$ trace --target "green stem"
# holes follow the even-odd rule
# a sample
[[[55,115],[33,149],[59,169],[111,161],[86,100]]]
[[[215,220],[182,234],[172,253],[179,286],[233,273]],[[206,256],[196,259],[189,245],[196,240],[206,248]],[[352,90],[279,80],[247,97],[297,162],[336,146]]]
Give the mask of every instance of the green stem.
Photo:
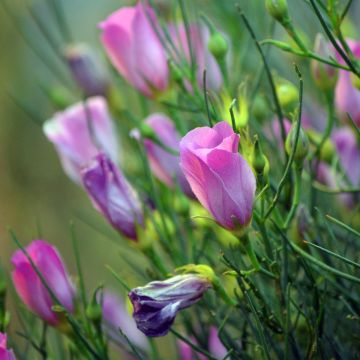
[[[283,228],[286,229],[288,228],[289,224],[294,216],[298,207],[300,201],[301,189],[301,183],[302,167],[298,167],[296,165],[294,170],[295,174],[295,180],[293,198],[291,208],[289,213],[284,224]]]

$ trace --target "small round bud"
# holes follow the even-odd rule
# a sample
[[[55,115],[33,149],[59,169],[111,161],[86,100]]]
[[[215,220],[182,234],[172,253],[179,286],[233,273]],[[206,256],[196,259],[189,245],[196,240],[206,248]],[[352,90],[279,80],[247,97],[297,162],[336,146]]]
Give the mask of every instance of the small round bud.
[[[220,59],[224,58],[226,54],[228,51],[228,44],[226,40],[222,34],[218,32],[214,32],[210,37],[208,44],[208,48],[211,53],[215,58]]]
[[[269,107],[263,95],[257,94],[254,100],[252,108],[253,115],[260,121],[266,118],[267,114],[268,116]]]
[[[100,321],[102,317],[102,310],[101,306],[97,303],[96,302],[92,302],[87,306],[86,311],[86,315],[89,320],[96,322]]]
[[[300,127],[298,140],[294,156],[294,161],[300,166],[303,162],[308,153],[309,147],[309,140],[306,134],[302,128]],[[286,139],[285,147],[286,151],[289,156],[292,152],[295,145],[296,138],[296,134],[297,122],[294,122]]]
[[[287,0],[266,0],[265,4],[266,4],[267,11],[268,11],[270,15],[280,22],[282,22],[288,19],[288,7]]]
[[[260,143],[257,135],[255,135],[254,148],[252,158],[252,166],[255,171],[257,175],[258,181],[262,179],[268,175],[269,169],[269,162],[267,158],[262,151],[261,145]]]
[[[278,96],[281,107],[283,108],[285,112],[289,113],[294,111],[298,103],[298,89],[290,82],[284,79],[278,79],[276,83],[276,92]]]

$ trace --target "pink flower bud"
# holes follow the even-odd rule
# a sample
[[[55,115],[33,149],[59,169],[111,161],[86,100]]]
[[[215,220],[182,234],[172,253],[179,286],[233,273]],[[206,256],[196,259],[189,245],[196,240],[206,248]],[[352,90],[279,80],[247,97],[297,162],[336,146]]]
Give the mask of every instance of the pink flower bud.
[[[351,79],[351,76],[349,72],[345,70],[339,70],[339,77],[335,92],[335,97],[336,107],[339,114],[341,118],[345,121],[347,121],[347,117],[346,113],[349,113],[352,118],[357,125],[360,126],[360,90],[355,87]],[[350,41],[348,43],[355,56],[360,59],[360,42]],[[338,57],[338,61],[343,63],[342,59]]]
[[[152,129],[156,138],[169,149],[165,149],[149,138],[144,138],[144,143],[149,161],[151,169],[157,178],[171,188],[175,188],[177,181],[184,193],[193,198],[193,195],[189,185],[179,165],[179,156],[169,151],[179,152],[179,148],[180,138],[172,121],[166,115],[159,113],[155,113],[145,119],[144,123]]]
[[[103,151],[114,161],[118,161],[118,144],[115,132],[105,99],[101,97],[89,98],[85,103],[79,103],[70,107],[64,111],[56,113],[53,118],[45,122],[43,129],[46,136],[54,145],[59,155],[65,172],[74,182],[81,183],[80,172],[99,151]]]
[[[72,76],[74,80],[86,96],[92,96],[99,95],[106,96],[109,85],[109,76],[104,64],[96,52],[84,43],[80,43],[78,44],[69,45],[65,50],[64,56]]]
[[[137,240],[136,225],[143,225],[143,217],[141,205],[135,192],[122,173],[112,162],[110,159],[103,154],[100,154],[95,157],[90,165],[82,170],[82,178],[84,186],[94,205],[105,217],[114,228],[133,240]]]
[[[203,73],[206,68],[207,74],[207,87],[215,91],[219,91],[221,89],[223,82],[223,77],[219,66],[215,58],[208,49],[208,43],[210,39],[210,33],[207,27],[203,26],[203,27],[193,24],[190,27],[191,44],[193,49],[195,61],[197,66],[197,80],[200,87],[203,87]],[[184,60],[178,58],[180,53],[189,64],[191,60],[189,47],[186,34],[186,29],[184,24],[180,23],[175,25],[171,23],[168,27],[169,32],[173,42],[179,53],[175,52],[172,54],[177,61]]]
[[[154,97],[159,92],[166,90],[169,79],[169,72],[166,54],[157,33],[154,28],[160,29],[154,12],[150,7],[139,2],[135,7],[124,7],[113,13],[104,21],[99,26],[102,31],[101,39],[107,53],[113,65],[126,80],[140,92],[149,97]]]
[[[0,332],[0,360],[16,360],[15,356],[12,349],[7,349],[7,335]]]
[[[14,267],[12,274],[13,283],[19,296],[28,308],[38,316],[48,323],[53,326],[57,326],[60,320],[57,314],[52,310],[52,306],[55,305],[51,296],[44,285],[24,253],[20,250],[17,250],[12,257],[11,261]],[[27,252],[36,267],[42,275],[47,284],[61,304],[68,312],[74,312],[74,303],[75,291],[68,274],[62,259],[56,248],[43,240],[34,240],[30,245],[25,248]]]
[[[193,192],[200,202],[212,215],[219,224],[228,229],[233,229],[238,226],[245,226],[251,221],[253,204],[256,187],[256,179],[250,167],[243,157],[238,152],[239,136],[233,132],[232,127],[224,121],[217,124],[212,128],[206,127],[196,128],[188,133],[180,142],[180,164]]]

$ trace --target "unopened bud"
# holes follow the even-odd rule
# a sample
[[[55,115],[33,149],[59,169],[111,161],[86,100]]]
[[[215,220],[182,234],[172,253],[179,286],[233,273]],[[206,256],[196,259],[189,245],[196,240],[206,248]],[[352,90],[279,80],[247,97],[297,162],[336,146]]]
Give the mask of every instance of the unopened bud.
[[[96,53],[89,47],[85,44],[84,43],[69,45],[64,52],[64,56],[66,60],[73,79],[86,96],[94,96],[99,95],[106,96],[109,88],[109,77],[105,66],[100,59],[97,53]]]
[[[307,136],[303,129],[300,126],[299,133],[299,134],[294,156],[294,160],[297,165],[301,166],[304,160],[308,153],[309,147],[309,141]],[[286,139],[285,147],[286,151],[289,156],[292,152],[295,145],[296,138],[297,122],[294,122]]]
[[[253,101],[252,110],[253,115],[259,120],[261,121],[261,120],[265,119],[268,114],[269,110],[269,108],[264,96],[259,94],[257,94]]]
[[[277,79],[276,86],[276,92],[281,106],[287,114],[294,111],[298,103],[298,90],[295,85],[294,85],[290,82],[284,79]]]
[[[253,151],[252,162],[252,166],[255,171],[257,175],[258,180],[261,181],[266,177],[267,177],[269,170],[269,162],[267,158],[262,151],[261,145],[260,143],[257,135],[255,135],[254,147]]]
[[[217,59],[223,59],[227,53],[228,51],[228,44],[226,40],[222,34],[218,32],[214,32],[210,37],[208,44],[208,48],[212,55]]]
[[[281,23],[285,21],[289,18],[288,11],[288,7],[287,0],[266,0],[266,2],[265,2],[267,10],[272,17],[273,17]]]
[[[331,139],[327,138],[322,145],[319,156],[320,160],[330,163],[334,157],[336,152],[335,146],[334,145]],[[315,144],[317,147],[321,143],[323,135],[311,129],[310,129],[306,131],[306,132],[311,142]]]
[[[313,78],[317,86],[321,89],[325,91],[332,90],[335,86],[337,81],[338,75],[338,70],[334,67],[330,65],[320,62],[316,60],[312,60],[311,65],[311,69]],[[322,34],[317,34],[315,41],[315,45],[314,50],[317,54],[324,58],[328,59],[332,57],[334,58],[335,54],[331,46],[324,38]]]
[[[94,322],[98,322],[101,320],[102,316],[102,309],[100,305],[96,303],[91,302],[87,307],[86,310],[86,315],[88,319]]]

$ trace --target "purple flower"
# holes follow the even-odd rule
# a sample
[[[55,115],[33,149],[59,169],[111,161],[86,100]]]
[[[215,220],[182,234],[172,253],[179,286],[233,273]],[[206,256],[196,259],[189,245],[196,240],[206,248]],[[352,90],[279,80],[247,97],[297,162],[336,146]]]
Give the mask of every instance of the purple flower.
[[[169,71],[167,61],[167,56],[155,29],[160,29],[154,12],[150,7],[139,2],[135,7],[124,7],[113,13],[104,21],[99,26],[102,31],[101,39],[107,53],[113,65],[126,80],[140,92],[149,97],[154,97],[158,93],[166,90],[169,80]]]
[[[249,165],[238,152],[239,136],[234,133],[230,125],[224,121],[217,124],[212,128],[206,127],[196,128],[188,133],[180,142],[180,164],[193,192],[203,206],[209,211],[219,224],[228,229],[233,229],[239,225],[244,227],[251,221],[253,204],[256,187],[256,179]]]
[[[226,356],[227,352],[226,348],[224,346],[218,336],[218,331],[215,326],[211,326],[209,330],[208,347],[209,352],[213,355],[214,358],[221,360]],[[207,357],[200,353],[196,353],[196,358],[194,351],[188,344],[180,340],[176,343],[178,343],[179,351],[181,360],[194,360],[192,359],[206,360]],[[191,337],[190,339],[192,343],[197,344],[196,338]]]
[[[154,281],[149,283],[145,286],[136,288],[129,293],[129,297],[133,305],[134,309],[133,316],[136,322],[138,329],[142,331],[145,335],[152,337],[159,336],[163,336],[167,334],[175,319],[177,312],[192,305],[201,299],[204,292],[211,287],[211,282],[204,277],[192,274],[186,275],[178,275],[164,281]]]
[[[149,139],[145,139],[144,142],[151,169],[157,178],[171,188],[175,187],[177,181],[184,193],[193,198],[193,195],[189,185],[179,165],[179,157],[166,150]],[[180,138],[173,123],[168,117],[160,113],[155,113],[145,119],[145,123],[151,127],[160,141],[167,147],[175,152],[179,151]]]
[[[354,87],[353,82],[352,84],[350,73],[345,70],[340,70],[338,82],[336,87],[335,96],[336,107],[342,119],[346,120],[347,118],[346,113],[349,113],[356,124],[360,127],[360,90]],[[360,42],[350,41],[348,43],[355,56],[360,59]],[[340,58],[339,61],[343,62]]]
[[[11,261],[14,267],[12,277],[15,288],[19,296],[29,309],[52,326],[57,326],[60,321],[57,314],[51,310],[54,303],[51,296],[22,250],[17,250],[12,257]],[[63,307],[69,312],[74,312],[74,303],[75,291],[68,274],[62,259],[56,248],[43,240],[34,240],[26,249],[28,254],[43,277],[49,287],[55,295]]]
[[[133,344],[140,348],[144,350],[148,350],[148,343],[146,338],[143,333],[138,330],[135,322],[127,310],[125,305],[122,299],[111,292],[107,290],[103,293],[102,305],[104,325],[107,332],[112,339],[119,342],[123,341],[123,339],[119,333],[118,329],[120,328]]]
[[[106,96],[108,91],[109,83],[109,76],[105,67],[97,53],[84,43],[69,45],[65,50],[65,58],[72,76],[76,83],[86,96],[92,96],[99,95]]]
[[[333,132],[332,139],[335,145],[338,156],[340,161],[340,165],[343,171],[343,176],[337,172],[324,162],[320,163],[317,175],[317,179],[331,188],[348,187],[358,187],[360,184],[360,149],[356,139],[356,136],[350,128],[344,127],[345,128],[338,129]],[[349,194],[341,194],[340,197],[343,203],[348,207],[352,207],[354,204],[354,198],[359,195]]]
[[[216,327],[212,326],[211,328],[210,326],[209,337],[209,351],[213,354],[215,358],[219,359],[219,360],[224,358],[226,356],[227,352],[226,348],[225,347],[222,343],[218,335],[218,330]]]
[[[143,225],[143,217],[141,205],[135,192],[122,173],[106,155],[102,154],[98,154],[89,166],[82,171],[82,178],[84,186],[96,209],[101,212],[113,227],[129,238],[137,240],[136,225]]]
[[[199,26],[195,24],[191,24],[189,28],[190,32],[191,42],[197,67],[197,80],[200,87],[203,85],[203,73],[206,68],[207,72],[207,87],[215,91],[219,91],[221,89],[223,82],[222,74],[219,66],[215,58],[207,48],[207,46],[210,36],[209,30],[204,26]],[[186,29],[184,23],[172,24],[168,25],[168,30],[175,46],[179,52],[173,52],[173,57],[178,61],[184,60],[178,57],[178,53],[182,54],[185,59],[188,63],[191,61],[189,48],[186,33]]]
[[[15,356],[12,349],[7,349],[7,335],[0,332],[0,360],[16,360]]]
[[[60,157],[64,170],[71,179],[78,183],[81,183],[80,170],[88,164],[91,160],[100,150],[105,152],[114,161],[118,161],[118,144],[115,132],[105,99],[101,97],[95,97],[87,99],[86,104],[82,103],[76,104],[61,112],[56,113],[53,118],[45,122],[43,129],[47,137],[54,145]]]

